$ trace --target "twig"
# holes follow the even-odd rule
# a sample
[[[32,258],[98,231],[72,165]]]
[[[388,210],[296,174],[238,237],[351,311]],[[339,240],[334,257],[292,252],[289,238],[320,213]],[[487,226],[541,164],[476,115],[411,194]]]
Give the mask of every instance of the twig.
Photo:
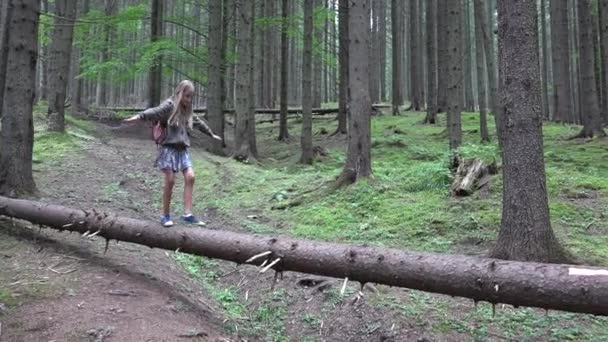
[[[592,225],[596,222],[595,219],[593,220],[585,226],[584,230],[588,230],[591,226]]]
[[[265,251],[267,252],[260,253],[256,255],[252,256],[252,257],[245,261],[245,263],[249,263],[257,259],[270,254],[273,253],[270,251]]]
[[[54,268],[51,267],[47,268],[51,271],[52,271],[59,274],[68,274],[73,272],[77,270],[78,269],[73,269],[65,271],[59,271],[54,269]]]
[[[282,258],[278,258],[272,262],[267,266],[260,271],[260,273],[264,273],[265,272],[280,261],[281,259]]]
[[[341,296],[344,295],[346,288],[348,280],[348,278],[347,276],[344,280],[343,286],[342,287],[340,293]]]
[[[101,230],[99,230],[94,233],[87,236],[88,239],[89,237],[89,239],[95,236],[101,232]]]

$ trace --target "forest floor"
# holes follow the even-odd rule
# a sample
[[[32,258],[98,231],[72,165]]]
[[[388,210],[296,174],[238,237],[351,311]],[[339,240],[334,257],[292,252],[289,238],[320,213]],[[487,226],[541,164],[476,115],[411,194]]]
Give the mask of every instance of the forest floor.
[[[587,315],[489,304],[379,285],[359,289],[359,283],[348,282],[345,293],[340,294],[341,280],[288,272],[271,291],[273,274],[259,274],[256,267],[245,266],[125,243],[112,243],[104,255],[104,240],[33,227],[25,222],[0,219],[0,341],[435,341],[608,340],[608,319]],[[314,119],[314,143],[327,151],[313,166],[299,166],[299,121],[290,120],[291,143],[276,142],[277,128],[272,123],[257,126],[260,164],[245,164],[209,154],[202,149],[206,138],[196,134],[192,151],[196,170],[195,211],[211,228],[264,234],[277,233],[303,238],[367,244],[423,251],[484,255],[492,245],[500,226],[501,175],[494,176],[489,191],[458,199],[449,196],[450,177],[443,124],[423,127],[421,113],[409,113],[400,117],[381,116],[372,118],[374,178],[324,196],[313,198],[287,210],[272,210],[274,206],[334,180],[344,161],[345,136],[331,136],[336,122],[327,117]],[[44,132],[42,115],[36,116],[35,175],[40,200],[80,208],[97,208],[140,219],[159,220],[161,178],[152,165],[156,151],[146,124],[116,127],[112,124],[69,118],[68,134],[60,135]],[[608,266],[608,140],[565,140],[580,128],[549,123],[545,127],[545,157],[553,228],[564,245],[583,263]],[[472,113],[463,115],[464,144],[460,154],[501,164],[496,144],[478,144],[478,117]],[[174,198],[174,215],[179,215],[182,202],[180,176]]]

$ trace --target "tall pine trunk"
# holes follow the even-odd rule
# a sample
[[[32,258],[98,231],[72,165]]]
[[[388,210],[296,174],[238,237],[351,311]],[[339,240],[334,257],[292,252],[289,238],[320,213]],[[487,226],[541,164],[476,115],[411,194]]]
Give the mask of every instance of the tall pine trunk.
[[[501,227],[497,241],[490,255],[496,258],[513,260],[547,262],[566,262],[565,252],[555,237],[551,228],[547,195],[543,156],[541,102],[540,95],[538,41],[536,0],[498,0],[499,72],[501,78],[499,104],[503,109],[502,146],[503,168],[503,206]]]
[[[600,117],[600,110],[597,93],[595,59],[594,54],[591,6],[591,0],[578,0],[577,7],[578,11],[580,51],[581,87],[581,100],[583,128],[577,137],[590,138],[596,135],[602,137],[606,135],[602,128]]]
[[[559,122],[567,121],[573,111],[571,99],[571,94],[569,78],[570,66],[570,60],[568,44],[568,16],[567,1],[550,1],[551,33],[553,76],[553,97],[553,120]]]
[[[401,15],[401,6],[404,4],[399,0],[391,0],[391,19],[392,41],[392,111],[393,115],[399,115],[400,113],[399,106],[403,103],[402,94],[402,73],[403,41],[401,29],[402,16]]]
[[[49,48],[50,55],[49,72],[50,86],[48,92],[48,131],[65,132],[65,105],[72,49],[73,27],[74,21],[76,14],[76,1],[66,0],[56,0],[55,5],[56,15],[54,19],[54,25],[52,42]]]
[[[33,143],[33,111],[38,43],[38,20],[40,5],[39,0],[10,0],[9,6],[13,9],[9,23],[7,67],[6,84],[4,91],[3,115],[1,123],[3,128],[0,133],[0,194],[13,197],[36,192],[36,186],[33,178],[32,167]]]
[[[437,108],[437,47],[436,26],[435,21],[437,14],[437,0],[430,0],[427,2],[426,19],[426,39],[427,61],[427,99],[427,111],[424,123],[435,124],[436,122]]]
[[[0,118],[2,117],[3,109],[4,92],[7,70],[8,46],[8,29],[11,16],[11,12],[13,11],[13,7],[11,1],[2,1],[0,4]]]
[[[477,82],[478,98],[480,117],[480,135],[481,141],[486,142],[490,141],[487,123],[487,112],[486,89],[486,84],[485,80],[486,78],[484,66],[486,56],[485,56],[483,44],[484,38],[482,23],[484,19],[482,15],[484,11],[475,11],[474,21],[475,35],[475,43],[477,75]]]
[[[209,0],[208,4],[209,18],[209,25],[208,54],[209,58],[208,71],[208,104],[207,102],[209,124],[214,133],[223,138],[224,134],[223,95],[224,91],[223,86],[223,62],[222,58],[223,42],[223,28],[222,21],[224,18],[222,11],[222,0]],[[223,155],[223,142],[213,139],[210,150],[213,154]]]
[[[540,17],[541,25],[540,35],[541,45],[540,47],[542,56],[541,71],[542,109],[542,115],[545,120],[549,120],[549,114],[548,87],[548,52],[546,28],[546,5],[545,0],[540,0]]]
[[[449,147],[454,152],[460,145],[462,140],[461,123],[461,105],[463,93],[463,73],[462,69],[463,63],[463,50],[461,32],[462,34],[462,9],[458,6],[454,6],[449,9],[447,16],[446,30],[447,48],[450,53],[448,64],[449,69],[447,83],[448,99],[447,106],[449,141]]]
[[[369,0],[349,0],[349,7],[349,95],[349,125],[347,158],[342,172],[337,181],[337,186],[353,183],[359,179],[371,176],[372,172],[371,163],[371,122],[370,117],[371,101],[369,95],[369,75],[368,71],[369,63],[369,55],[367,47],[369,46]]]
[[[598,7],[599,7],[600,25],[600,42],[602,81],[602,105],[601,107],[603,123],[608,125],[608,0],[599,0]]]
[[[348,92],[349,72],[349,51],[348,47],[349,27],[349,0],[339,0],[338,8],[339,22],[338,26],[339,34],[339,101],[338,126],[335,133],[338,134],[347,134],[347,123],[348,109],[347,105],[349,100]]]
[[[250,94],[250,90],[252,86],[251,63],[251,25],[252,27],[251,5],[249,1],[243,0],[235,0],[236,9],[237,41],[237,51],[236,80],[235,94],[236,100],[235,151],[234,157],[238,160],[247,161],[253,155],[249,145],[250,119],[251,101]]]
[[[288,94],[289,82],[288,78],[289,56],[289,39],[288,35],[289,23],[289,0],[282,0],[282,13],[281,36],[281,76],[280,99],[280,127],[278,141],[289,141],[289,135],[287,123],[288,107]]]
[[[160,103],[161,97],[162,60],[160,55],[156,54],[153,59],[149,72],[148,81],[148,93],[147,106],[152,107],[156,106]],[[151,9],[151,33],[150,37],[152,43],[156,42],[162,37],[163,27],[163,0],[152,0]]]
[[[312,84],[311,79],[313,70],[312,41],[314,33],[313,30],[313,0],[304,0],[304,24],[303,47],[302,80],[302,122],[301,145],[302,153],[300,159],[300,163],[307,164],[313,164],[312,138]],[[318,84],[315,84],[315,88],[318,88]]]

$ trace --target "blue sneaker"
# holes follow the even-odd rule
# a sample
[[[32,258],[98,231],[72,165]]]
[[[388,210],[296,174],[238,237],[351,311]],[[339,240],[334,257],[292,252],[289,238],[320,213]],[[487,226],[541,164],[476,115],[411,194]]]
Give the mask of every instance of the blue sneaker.
[[[174,223],[171,219],[171,216],[169,215],[164,215],[161,221],[162,226],[166,227],[170,227],[174,225]]]
[[[183,214],[182,219],[185,223],[192,224],[200,226],[204,226],[207,224],[204,222],[199,220],[192,214],[187,214],[189,215],[184,215]]]

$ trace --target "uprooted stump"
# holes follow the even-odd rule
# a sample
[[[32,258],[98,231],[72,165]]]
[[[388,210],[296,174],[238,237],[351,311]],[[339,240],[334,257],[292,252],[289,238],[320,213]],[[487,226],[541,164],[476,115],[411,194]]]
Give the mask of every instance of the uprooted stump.
[[[454,196],[461,197],[468,196],[472,194],[476,191],[490,186],[491,175],[496,174],[496,165],[492,164],[488,165],[483,161],[479,159],[468,159],[466,160],[460,160],[458,167],[456,171],[454,180],[450,188],[451,192]]]

